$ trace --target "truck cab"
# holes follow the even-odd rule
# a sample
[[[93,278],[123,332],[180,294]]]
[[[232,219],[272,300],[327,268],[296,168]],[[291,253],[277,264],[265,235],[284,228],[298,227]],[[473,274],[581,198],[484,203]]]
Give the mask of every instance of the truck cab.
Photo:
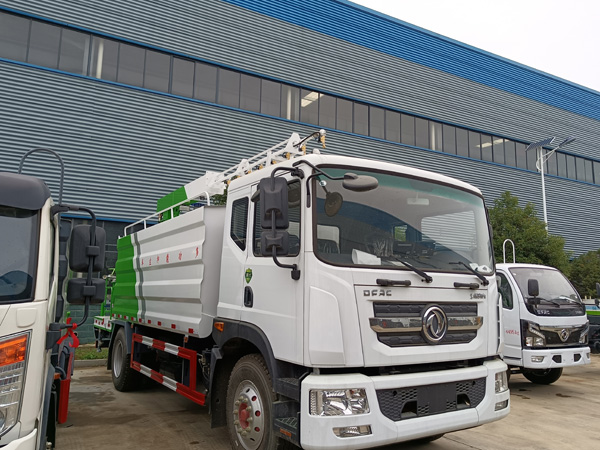
[[[585,306],[575,289],[561,272],[552,267],[530,264],[505,263],[497,265],[497,274],[503,309],[504,343],[503,358],[513,372],[521,372],[530,381],[540,384],[549,384],[559,380],[564,367],[590,364],[590,349],[588,345],[588,334],[589,328]]]
[[[95,231],[95,217],[89,209],[62,204],[62,183],[64,171],[62,160],[55,151],[45,149],[34,149],[24,155],[18,173],[0,173],[0,448],[8,450],[28,450],[54,448],[57,423],[63,423],[67,418],[69,390],[75,350],[78,344],[74,330],[77,325],[64,320],[63,286],[69,269],[88,276],[67,282],[66,299],[72,303],[86,305],[85,315],[89,304],[101,302],[104,289],[104,281],[91,279],[91,272],[100,270],[104,259],[105,230]],[[48,152],[57,157],[61,164],[61,181],[58,205],[54,203],[49,189],[42,179],[22,174],[21,169],[26,156],[38,152]],[[70,221],[60,219],[61,212],[84,210],[92,215],[92,226],[82,225],[72,228]],[[67,243],[70,243],[68,265],[67,260]]]

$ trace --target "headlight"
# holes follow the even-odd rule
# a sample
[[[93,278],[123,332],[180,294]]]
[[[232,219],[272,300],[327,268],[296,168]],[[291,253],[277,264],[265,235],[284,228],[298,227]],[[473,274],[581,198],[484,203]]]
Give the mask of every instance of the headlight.
[[[546,347],[546,340],[545,336],[541,331],[538,324],[531,322],[527,321],[523,321],[523,327],[524,331],[523,335],[525,340],[524,344],[528,347]]]
[[[331,416],[354,415],[365,414],[369,412],[369,408],[365,389],[332,389],[328,390],[310,390],[310,415]]]
[[[6,338],[0,340],[0,436],[5,433],[17,422],[19,409],[23,390],[23,383],[25,371],[25,365],[27,350],[28,333]]]
[[[589,323],[581,333],[580,335],[579,342],[581,344],[587,344],[588,342],[589,325]]]
[[[495,374],[495,392],[496,394],[504,392],[504,391],[508,390],[507,374],[506,371],[502,371]]]

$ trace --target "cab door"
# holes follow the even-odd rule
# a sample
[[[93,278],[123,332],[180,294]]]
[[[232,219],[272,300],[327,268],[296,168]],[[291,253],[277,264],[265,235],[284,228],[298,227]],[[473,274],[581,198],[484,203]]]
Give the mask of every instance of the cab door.
[[[502,356],[505,362],[510,365],[520,365],[522,358],[521,326],[520,323],[520,312],[518,294],[512,287],[508,277],[508,275],[498,269],[497,274],[499,281],[498,289],[501,296],[502,301],[504,336],[504,351]]]
[[[290,268],[278,267],[271,256],[262,256],[260,246],[262,230],[260,212],[260,200],[251,201],[250,229],[251,243],[248,249],[248,255],[245,268],[244,299],[241,317],[242,321],[253,324],[259,328],[266,336],[276,358],[302,364],[302,342],[303,282],[305,275],[303,264],[304,260],[302,249],[301,225],[303,209],[302,205],[304,197],[301,193],[304,187],[299,179],[287,176],[288,184],[289,232],[289,251],[287,255],[278,257],[279,262],[286,265],[296,264],[300,272],[300,280],[292,279]],[[253,194],[258,187],[253,186]]]

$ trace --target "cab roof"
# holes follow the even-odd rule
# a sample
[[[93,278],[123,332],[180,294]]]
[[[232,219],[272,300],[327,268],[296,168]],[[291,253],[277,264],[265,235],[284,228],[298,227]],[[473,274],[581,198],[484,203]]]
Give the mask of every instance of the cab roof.
[[[46,202],[51,196],[50,190],[42,179],[34,177],[20,174],[4,172],[0,172],[0,205],[29,210],[35,211],[41,209]]]

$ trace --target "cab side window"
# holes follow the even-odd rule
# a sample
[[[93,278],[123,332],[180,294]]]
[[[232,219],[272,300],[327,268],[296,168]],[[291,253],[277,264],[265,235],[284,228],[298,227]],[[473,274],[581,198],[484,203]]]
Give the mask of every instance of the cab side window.
[[[500,294],[502,298],[502,302],[503,308],[508,309],[513,309],[513,294],[510,285],[506,276],[498,272],[497,274],[499,281],[498,289]]]
[[[241,250],[246,250],[247,233],[248,211],[248,198],[244,197],[234,201],[232,205],[232,213],[230,231],[230,237]]]
[[[300,205],[301,185],[297,179],[288,183],[288,203],[289,225],[288,231],[289,235],[289,251],[287,256],[296,256],[299,254],[300,242],[300,221],[301,209]],[[253,238],[254,242],[253,252],[255,256],[262,256],[260,246],[262,229],[261,225],[260,208],[260,200],[256,200],[254,207],[254,234]]]

